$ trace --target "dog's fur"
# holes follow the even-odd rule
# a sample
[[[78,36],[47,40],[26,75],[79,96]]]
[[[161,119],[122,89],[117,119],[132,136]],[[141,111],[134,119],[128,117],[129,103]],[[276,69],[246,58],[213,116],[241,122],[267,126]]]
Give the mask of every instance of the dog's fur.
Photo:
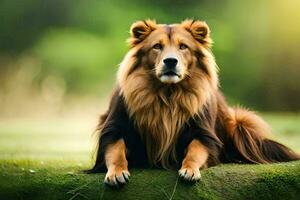
[[[269,163],[296,160],[300,157],[283,145],[266,138],[270,131],[266,123],[254,113],[245,109],[229,107],[218,87],[218,69],[210,49],[212,43],[208,26],[204,22],[193,20],[185,20],[181,24],[165,25],[157,24],[151,20],[135,22],[131,28],[131,36],[128,41],[130,49],[119,67],[117,86],[113,94],[108,111],[101,117],[98,128],[100,134],[96,162],[90,172],[97,172],[108,168],[106,182],[112,185],[125,182],[129,174],[127,165],[137,167],[156,166],[166,168],[172,168],[181,167],[179,174],[187,180],[196,180],[200,178],[199,168],[207,167],[221,163],[233,162],[256,163]],[[178,76],[166,76],[162,75],[164,68],[163,59],[170,55],[178,59]]]

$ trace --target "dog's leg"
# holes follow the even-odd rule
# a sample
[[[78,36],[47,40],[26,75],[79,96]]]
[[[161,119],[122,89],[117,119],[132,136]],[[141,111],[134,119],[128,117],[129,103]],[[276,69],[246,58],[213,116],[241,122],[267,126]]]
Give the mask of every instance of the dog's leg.
[[[179,171],[179,176],[188,181],[198,181],[201,177],[200,170],[198,169],[205,167],[206,167],[206,163],[209,155],[207,150],[205,146],[198,140],[194,139],[189,145],[187,148],[186,155],[182,163],[181,169]]]
[[[120,184],[124,184],[128,181],[130,174],[128,170],[128,163],[126,157],[126,148],[125,143],[123,139],[119,139],[116,143],[108,145],[105,154],[105,163],[108,171],[107,171],[104,182],[109,185],[112,186],[117,186]]]

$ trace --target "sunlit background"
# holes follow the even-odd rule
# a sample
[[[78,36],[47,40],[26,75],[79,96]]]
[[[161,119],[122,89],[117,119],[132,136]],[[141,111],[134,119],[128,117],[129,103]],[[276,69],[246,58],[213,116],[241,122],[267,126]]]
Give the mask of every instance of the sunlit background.
[[[177,23],[186,18],[193,18],[206,21],[210,27],[214,42],[213,49],[220,71],[221,88],[224,92],[230,104],[238,104],[262,112],[274,130],[276,138],[299,151],[300,133],[300,55],[300,0],[254,0],[250,1],[228,0],[223,1],[211,0],[86,0],[0,0],[0,158],[19,158],[58,159],[65,158],[89,161],[93,140],[91,136],[99,114],[103,111],[108,103],[110,92],[114,85],[117,68],[128,48],[125,41],[129,34],[129,27],[134,21],[148,18],[155,19],[160,23]]]

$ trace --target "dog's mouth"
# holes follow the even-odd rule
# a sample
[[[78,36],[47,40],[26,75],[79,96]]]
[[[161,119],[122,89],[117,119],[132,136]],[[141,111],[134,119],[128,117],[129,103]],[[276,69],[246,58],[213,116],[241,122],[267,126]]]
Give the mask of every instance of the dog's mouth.
[[[178,76],[180,75],[173,71],[168,71],[163,73],[162,72],[162,76]]]
[[[168,76],[173,77],[171,76],[176,76],[180,78],[182,76],[175,70],[164,70],[160,75],[160,77],[164,76]]]
[[[164,83],[176,83],[180,81],[181,79],[181,75],[177,72],[173,70],[170,70],[162,72],[159,76],[160,81]]]

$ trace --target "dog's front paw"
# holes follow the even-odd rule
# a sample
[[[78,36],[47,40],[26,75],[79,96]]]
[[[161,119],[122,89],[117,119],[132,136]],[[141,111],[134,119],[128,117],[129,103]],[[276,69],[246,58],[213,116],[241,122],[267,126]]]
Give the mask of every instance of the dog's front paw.
[[[184,180],[187,181],[199,181],[201,177],[200,170],[198,168],[186,167],[182,167],[178,172],[180,177]]]
[[[111,186],[120,186],[126,184],[129,180],[130,173],[129,173],[128,169],[124,169],[120,167],[115,167],[108,169],[108,172],[106,174],[104,181],[105,184]]]

